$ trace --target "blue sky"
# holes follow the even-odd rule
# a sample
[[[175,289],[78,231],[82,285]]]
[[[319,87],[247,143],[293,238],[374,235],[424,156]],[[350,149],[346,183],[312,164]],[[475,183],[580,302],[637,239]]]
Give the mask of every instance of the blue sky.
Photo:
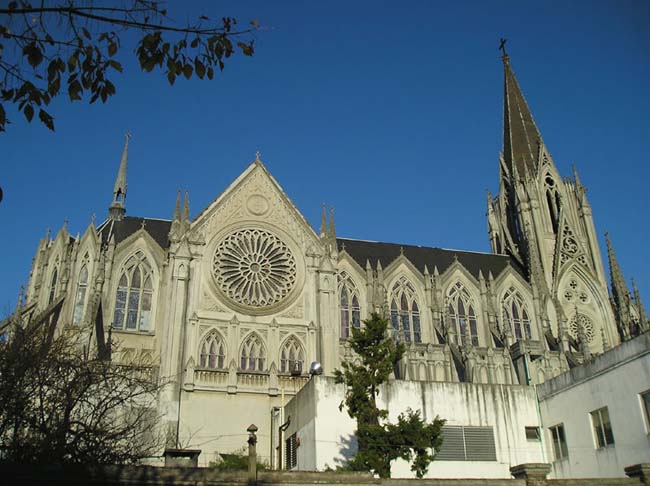
[[[19,118],[0,139],[0,182],[5,193],[0,209],[2,269],[0,284],[0,315],[15,304],[20,284],[26,282],[37,245],[49,226],[56,233],[67,217],[71,234],[83,232],[95,212],[99,222],[106,216],[126,130],[132,132],[129,157],[127,214],[170,219],[178,186],[189,189],[193,216],[199,213],[253,160],[256,151],[296,205],[314,226],[319,225],[321,202],[335,206],[338,236],[489,252],[485,215],[485,190],[498,191],[498,155],[502,141],[502,66],[497,48],[499,37],[507,37],[512,65],[546,143],[561,173],[570,176],[572,163],[576,164],[592,205],[603,253],[605,229],[609,231],[626,278],[634,276],[650,307],[650,266],[647,251],[650,166],[648,153],[650,98],[650,3],[638,1],[532,2],[366,2],[192,2],[189,7],[169,3],[170,15],[181,21],[204,13],[209,16],[234,16],[243,21],[257,19],[267,28],[257,33],[254,58],[234,57],[212,82],[179,80],[171,88],[161,74],[142,74],[130,59],[132,46],[125,41],[119,57],[127,69],[115,79],[118,93],[105,105],[72,104],[63,98],[51,105],[58,129],[54,133]]]

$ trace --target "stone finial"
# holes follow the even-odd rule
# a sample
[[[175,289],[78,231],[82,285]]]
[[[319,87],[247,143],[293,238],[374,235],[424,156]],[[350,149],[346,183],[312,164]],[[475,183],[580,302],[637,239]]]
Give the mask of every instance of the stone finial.
[[[255,162],[261,162],[261,155],[259,150],[257,150],[255,154]]]

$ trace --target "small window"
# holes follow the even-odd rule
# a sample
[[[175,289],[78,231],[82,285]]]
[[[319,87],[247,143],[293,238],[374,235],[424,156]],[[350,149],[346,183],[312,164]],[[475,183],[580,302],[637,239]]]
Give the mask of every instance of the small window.
[[[599,448],[614,444],[614,438],[607,406],[590,413],[596,442],[596,447]]]
[[[540,441],[540,431],[538,427],[530,426],[526,427],[525,428],[526,439],[529,441]]]
[[[294,434],[289,437],[285,440],[285,468],[288,470],[292,469],[297,466],[297,436],[295,432]]]
[[[643,413],[645,421],[646,427],[646,431],[650,434],[650,390],[641,393],[640,398],[641,398]]]
[[[549,428],[552,438],[553,448],[555,460],[558,461],[564,459],[568,457],[568,450],[564,428],[563,424],[560,424]]]

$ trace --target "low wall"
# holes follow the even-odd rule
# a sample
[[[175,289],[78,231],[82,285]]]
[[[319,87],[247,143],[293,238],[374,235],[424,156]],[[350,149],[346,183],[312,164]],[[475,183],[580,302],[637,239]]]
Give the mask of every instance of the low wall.
[[[31,466],[0,465],[0,485],[30,484],[53,486],[64,485],[76,486],[87,485],[100,486],[143,485],[198,486],[242,485],[247,484],[246,472],[222,472],[209,468],[164,468],[149,466],[108,466],[89,468],[35,467]],[[636,478],[590,479],[561,479],[557,480],[533,479],[391,479],[384,480],[377,479],[366,473],[344,473],[288,472],[271,471],[258,473],[258,486],[273,485],[309,486],[320,485],[357,486],[557,486],[650,486],[650,477],[643,480]]]

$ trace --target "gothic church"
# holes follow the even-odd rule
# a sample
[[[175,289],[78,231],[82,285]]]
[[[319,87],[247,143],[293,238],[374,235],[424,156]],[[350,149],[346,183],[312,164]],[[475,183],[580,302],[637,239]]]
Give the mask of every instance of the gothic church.
[[[145,364],[170,381],[159,396],[159,409],[171,446],[200,446],[204,463],[242,447],[250,422],[258,424],[262,460],[273,457],[272,430],[278,429],[277,410],[307,382],[309,363],[319,360],[326,376],[352,355],[347,338],[373,311],[383,313],[391,320],[393,338],[407,344],[407,353],[395,371],[395,379],[404,380],[528,385],[541,383],[648,329],[649,324],[637,290],[629,291],[608,240],[611,293],[586,192],[575,170],[572,178],[560,177],[515,77],[508,56],[504,54],[504,139],[499,161],[499,194],[487,198],[487,222],[492,254],[347,239],[337,235],[333,216],[324,210],[319,231],[311,227],[258,157],[230,186],[192,220],[187,195],[178,197],[172,220],[147,219],[126,214],[128,137],[125,145],[107,219],[97,226],[92,221],[82,236],[74,239],[64,226],[52,240],[48,234],[38,245],[23,306],[43,310],[62,301],[60,323],[84,334],[90,346],[101,348],[108,342],[117,345],[113,360]]]

